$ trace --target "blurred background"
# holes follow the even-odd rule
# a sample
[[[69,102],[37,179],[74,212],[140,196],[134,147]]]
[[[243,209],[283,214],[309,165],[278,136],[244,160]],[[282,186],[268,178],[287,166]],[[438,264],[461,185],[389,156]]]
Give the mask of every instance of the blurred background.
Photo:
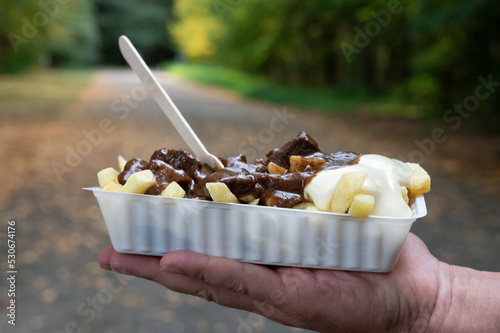
[[[0,0],[0,210],[2,266],[6,273],[8,221],[15,220],[17,326],[7,324],[8,316],[0,316],[1,332],[287,332],[299,330],[277,325],[260,316],[220,307],[196,298],[164,290],[155,284],[104,271],[96,264],[99,252],[110,243],[95,197],[81,188],[97,185],[96,172],[108,166],[117,167],[116,156],[148,158],[158,148],[187,148],[181,139],[125,63],[116,44],[119,35],[127,35],[151,67],[208,149],[221,157],[246,152],[260,157],[305,129],[325,151],[351,150],[363,153],[376,153],[421,164],[432,175],[433,189],[426,197],[429,216],[416,222],[411,230],[424,240],[434,255],[446,262],[483,270],[500,271],[500,47],[500,3],[492,0],[353,1],[171,0],[126,1],[110,0]],[[2,308],[9,304],[6,285],[0,283]]]

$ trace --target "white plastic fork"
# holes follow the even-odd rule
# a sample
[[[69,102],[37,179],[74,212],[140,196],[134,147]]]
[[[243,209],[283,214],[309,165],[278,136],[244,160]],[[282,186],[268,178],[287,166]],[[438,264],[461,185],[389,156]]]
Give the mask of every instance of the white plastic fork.
[[[152,94],[155,100],[165,114],[186,143],[195,155],[202,163],[206,163],[214,169],[222,169],[224,166],[219,159],[208,151],[192,129],[156,78],[130,41],[126,36],[119,36],[119,47],[122,54],[125,59],[144,85]]]

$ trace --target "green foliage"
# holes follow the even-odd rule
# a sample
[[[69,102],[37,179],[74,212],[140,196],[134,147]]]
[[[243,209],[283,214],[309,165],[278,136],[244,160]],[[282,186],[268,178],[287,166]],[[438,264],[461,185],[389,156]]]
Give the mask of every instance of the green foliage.
[[[170,17],[171,0],[149,0],[145,1],[133,0],[122,1],[118,0],[73,0],[69,1],[53,0],[2,0],[2,8],[0,12],[0,72],[20,72],[31,67],[82,66],[95,64],[99,62],[107,64],[124,64],[117,45],[118,36],[127,34],[149,62],[155,64],[173,56],[170,39],[166,31],[166,24]]]
[[[290,105],[300,108],[322,112],[333,112],[340,114],[360,109],[371,115],[384,116],[392,116],[404,114],[409,118],[419,117],[418,111],[414,105],[404,104],[396,98],[380,98],[364,92],[354,92],[348,89],[344,89],[293,87],[273,83],[266,79],[237,70],[215,65],[199,64],[188,64],[170,63],[165,68],[169,73],[200,82],[232,90],[242,96]]]
[[[312,0],[308,1],[290,0],[201,1],[186,0],[175,3],[174,9],[176,20],[170,29],[179,49],[189,60],[211,62],[269,77],[276,82],[294,86],[325,87],[343,87],[355,91],[383,94],[395,94],[411,103],[417,103],[425,113],[440,116],[455,103],[460,103],[468,96],[474,94],[478,76],[488,77],[491,73],[495,81],[500,81],[500,2],[492,0],[399,1],[395,0]],[[481,103],[480,109],[496,112],[500,109],[500,94],[496,93]]]
[[[270,79],[281,86],[316,88],[322,91],[347,91],[353,94],[390,96],[409,104],[417,104],[424,114],[439,116],[455,104],[474,94],[480,76],[486,78],[491,75],[496,83],[500,78],[500,2],[493,0],[424,0],[418,1],[400,0],[275,0],[271,1],[261,0],[98,0],[3,0],[0,15],[0,72],[19,72],[31,67],[124,63],[117,46],[117,38],[123,34],[128,35],[149,64],[153,65],[174,57],[174,45],[178,48],[181,58],[226,66]],[[500,93],[496,92],[480,103],[480,110],[500,113]]]
[[[212,10],[212,4],[215,4],[210,0],[184,0],[175,3],[175,8],[174,17],[182,18],[172,23],[168,26],[169,31],[175,40],[179,49],[181,49],[183,54],[192,60],[205,60],[214,57],[214,53],[216,48],[214,44],[218,35],[218,31],[222,26]]]
[[[0,11],[0,72],[18,72],[24,69],[26,65],[36,62],[36,54],[39,47],[36,43],[23,44],[18,47],[14,47],[11,43],[17,43],[18,39],[16,35],[20,35],[24,23],[23,19],[26,15],[31,16],[36,11],[36,7],[29,1],[4,0],[2,4],[2,11]]]
[[[126,34],[142,54],[148,64],[155,64],[173,56],[172,43],[169,36],[166,31],[166,25],[171,16],[171,12],[172,0],[129,0],[125,1],[119,0],[94,0],[95,6],[95,19],[99,30],[100,42],[99,48],[102,63],[109,64],[120,64],[125,63],[117,46],[119,36]]]
[[[75,0],[60,3],[56,0],[43,0],[39,1],[21,0],[3,0],[0,21],[0,72],[17,72],[22,71],[32,66],[42,66],[63,64],[88,63],[94,60],[96,56],[96,44],[97,38],[95,26],[93,22],[92,3],[84,0]]]
[[[64,5],[61,5],[60,10],[52,17],[53,23],[47,28],[47,35],[46,46],[51,54],[53,65],[75,65],[96,63],[98,57],[97,48],[97,43],[99,39],[93,13],[93,3],[85,0],[73,0]]]

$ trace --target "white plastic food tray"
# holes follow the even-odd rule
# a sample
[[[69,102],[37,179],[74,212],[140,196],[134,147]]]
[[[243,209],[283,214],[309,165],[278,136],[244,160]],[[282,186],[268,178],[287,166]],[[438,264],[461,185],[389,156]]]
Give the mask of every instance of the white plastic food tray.
[[[412,205],[413,217],[403,218],[371,216],[365,219],[357,218],[343,214],[215,202],[102,191],[99,187],[85,189],[92,191],[97,199],[109,233],[113,247],[117,252],[162,256],[171,251],[183,249],[215,256],[220,256],[245,262],[263,264],[360,271],[387,272],[392,270],[398,258],[402,246],[414,221],[426,215],[426,206],[423,196],[416,197]]]

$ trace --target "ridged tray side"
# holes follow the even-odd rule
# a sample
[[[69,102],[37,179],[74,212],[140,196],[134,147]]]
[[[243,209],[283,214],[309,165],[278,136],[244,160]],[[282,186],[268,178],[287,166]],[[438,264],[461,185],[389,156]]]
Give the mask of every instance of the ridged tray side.
[[[425,201],[417,199],[413,206],[415,218],[408,219],[386,218],[376,218],[360,219],[344,215],[255,206],[227,204],[193,200],[118,194],[94,190],[96,195],[114,248],[119,252],[161,256],[171,251],[182,249],[254,263],[334,269],[385,272],[393,269],[403,244],[414,220],[425,210]]]

